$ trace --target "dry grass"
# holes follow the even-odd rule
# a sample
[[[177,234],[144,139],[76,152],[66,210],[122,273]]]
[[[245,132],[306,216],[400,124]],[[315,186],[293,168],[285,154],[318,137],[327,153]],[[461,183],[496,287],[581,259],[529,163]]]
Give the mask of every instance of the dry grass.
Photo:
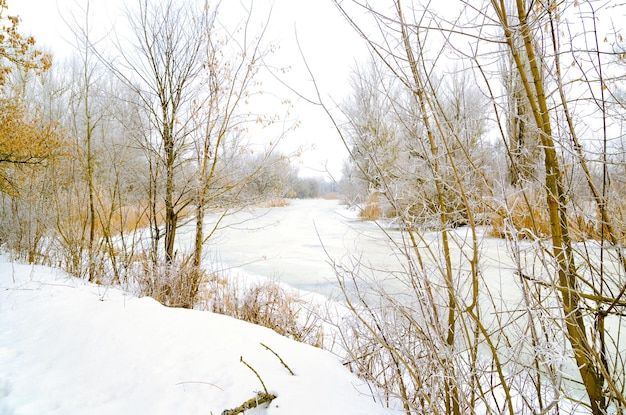
[[[266,200],[258,203],[254,206],[261,208],[265,208],[282,207],[288,206],[290,203],[288,199],[282,198],[273,198],[268,200]]]
[[[551,225],[544,193],[537,191],[526,192],[526,198],[521,194],[516,194],[508,198],[506,203],[500,202],[498,206],[491,209],[492,213],[489,221],[490,225],[488,235],[492,237],[526,239],[545,238],[551,236]],[[608,238],[607,233],[603,233],[602,224],[592,203],[587,209],[571,209],[568,218],[568,226],[572,240],[576,242],[587,240],[599,240]],[[626,199],[619,203],[615,203],[609,206],[609,216],[617,226],[616,232],[618,237],[622,242],[626,242]]]
[[[369,195],[368,200],[366,204],[359,213],[359,217],[364,220],[369,221],[378,220],[383,217],[383,211],[380,200],[381,196],[377,193],[373,193]]]
[[[626,193],[622,193],[613,197],[607,208],[609,217],[611,218],[614,232],[622,244],[626,244]],[[599,233],[601,229],[598,225],[597,232]]]
[[[173,307],[190,308],[194,308],[197,302],[199,290],[207,281],[207,276],[205,272],[188,265],[173,264],[166,266],[162,266],[155,269],[151,268],[146,261],[142,268],[142,272],[138,276],[137,280],[139,287],[139,295],[148,296],[167,306]]]
[[[286,337],[318,347],[324,347],[325,338],[321,306],[304,300],[296,290],[272,281],[247,282],[237,277],[228,278],[220,272],[212,272],[198,269],[185,262],[168,265],[154,266],[150,258],[138,256],[134,273],[138,296],[148,296],[169,307],[193,308],[222,314],[269,328]]]
[[[516,194],[510,197],[504,202],[499,202],[499,205],[492,209],[493,214],[490,219],[490,224],[489,235],[495,237],[525,239],[544,238],[550,236],[550,222],[545,200],[545,196],[538,192],[526,192],[526,198],[521,194]]]
[[[322,324],[311,304],[307,303],[293,291],[287,289],[272,281],[259,282],[243,285],[238,278],[227,278],[214,274],[206,280],[203,304],[203,308],[209,311],[226,315],[255,324],[267,327],[282,335],[298,341],[321,347],[323,346],[323,337]]]
[[[329,193],[325,193],[322,195],[322,199],[327,200],[340,200],[342,196],[339,193],[335,192],[331,192]]]
[[[132,231],[137,229],[146,228],[150,225],[149,220],[149,216],[147,207],[136,205],[138,206],[123,206],[110,213],[111,232],[114,234]]]

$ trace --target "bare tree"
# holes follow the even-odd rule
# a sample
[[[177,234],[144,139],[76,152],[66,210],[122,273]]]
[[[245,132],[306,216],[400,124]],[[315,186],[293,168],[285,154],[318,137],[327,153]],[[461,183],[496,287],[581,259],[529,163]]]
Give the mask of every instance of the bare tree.
[[[94,139],[95,131],[103,115],[102,108],[94,109],[93,100],[96,93],[98,73],[97,58],[94,54],[91,46],[93,42],[90,25],[92,17],[90,11],[90,1],[83,6],[76,5],[82,16],[73,16],[74,21],[65,23],[74,33],[79,62],[75,65],[81,67],[73,73],[72,88],[69,104],[72,115],[70,122],[72,134],[75,138],[77,147],[84,156],[77,159],[84,161],[84,175],[78,175],[85,178],[88,199],[86,247],[87,257],[87,276],[90,281],[100,280],[100,277],[96,276],[96,245],[97,241],[96,222],[96,197],[95,168]]]
[[[153,238],[157,243],[163,238],[163,249],[165,262],[170,265],[174,259],[174,245],[179,216],[190,200],[190,189],[184,177],[180,182],[188,156],[189,135],[192,127],[193,100],[206,64],[206,50],[211,32],[211,27],[216,10],[205,4],[190,2],[180,3],[170,0],[163,2],[153,2],[146,0],[138,0],[135,8],[129,8],[127,14],[132,39],[118,39],[119,57],[109,66],[134,92],[139,106],[146,114],[147,127],[144,133],[143,141],[150,164],[152,183],[151,193]],[[159,198],[162,194],[163,218],[163,237],[160,229]],[[163,174],[163,189],[160,188],[160,178]]]
[[[220,220],[207,233],[204,227],[204,218],[208,207],[220,209],[224,214],[245,203],[239,196],[248,182],[257,174],[263,163],[259,163],[251,172],[245,172],[243,166],[245,158],[240,150],[246,146],[242,140],[246,125],[250,120],[250,115],[242,111],[242,105],[254,92],[254,82],[262,61],[267,52],[263,43],[263,32],[257,34],[251,33],[250,23],[253,17],[253,12],[250,8],[238,31],[243,32],[242,41],[238,42],[225,33],[221,39],[217,31],[213,31],[207,42],[204,52],[205,65],[202,85],[193,103],[193,132],[191,136],[194,143],[197,167],[195,190],[193,201],[195,208],[195,226],[194,249],[192,256],[193,274],[191,284],[193,297],[197,292],[202,275],[201,269],[204,244],[219,225]],[[232,56],[221,51],[232,47]]]

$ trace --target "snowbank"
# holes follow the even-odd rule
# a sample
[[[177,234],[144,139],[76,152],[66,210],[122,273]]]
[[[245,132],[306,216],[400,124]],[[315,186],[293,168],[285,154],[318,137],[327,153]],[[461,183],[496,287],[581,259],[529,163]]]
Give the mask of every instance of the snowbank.
[[[237,407],[264,389],[258,377],[241,359],[256,370],[269,392],[278,396],[268,405],[251,410],[245,414],[342,414],[390,414],[368,396],[366,386],[343,367],[337,357],[325,351],[281,337],[271,330],[212,313],[164,307],[149,298],[137,298],[120,291],[74,279],[54,269],[14,264],[0,257],[0,415],[35,414],[221,414],[223,410]],[[296,375],[292,376],[278,358],[261,344],[270,347]]]

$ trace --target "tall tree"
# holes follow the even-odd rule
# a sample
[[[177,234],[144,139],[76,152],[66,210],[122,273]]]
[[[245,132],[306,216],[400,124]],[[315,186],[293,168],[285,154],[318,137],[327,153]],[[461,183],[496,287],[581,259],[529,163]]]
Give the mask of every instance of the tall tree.
[[[174,259],[174,246],[179,216],[190,200],[188,186],[177,182],[185,167],[185,161],[190,132],[192,128],[191,115],[200,78],[205,68],[206,49],[211,33],[211,26],[215,10],[206,3],[190,2],[137,0],[134,8],[129,8],[127,15],[132,36],[132,50],[119,43],[120,56],[110,66],[127,84],[135,93],[140,107],[147,115],[149,126],[144,132],[144,142],[152,170],[154,220],[152,228],[154,240],[158,242],[161,238],[158,209],[161,202],[157,200],[158,195],[162,195],[163,216],[163,252],[166,263],[171,264]],[[158,178],[161,172],[164,176],[162,190]]]
[[[522,187],[524,180],[533,183],[539,180],[539,171],[541,164],[542,156],[539,140],[533,129],[529,105],[524,94],[524,90],[512,57],[509,52],[508,59],[504,60],[502,71],[502,79],[504,84],[505,94],[504,98],[508,104],[506,124],[506,132],[508,136],[508,151],[510,158],[508,162],[509,178],[512,185]]]
[[[19,31],[19,16],[6,16],[7,2],[2,0],[0,4],[0,191],[2,195],[2,230],[0,234],[0,240],[19,257],[33,262],[42,260],[41,250],[49,223],[42,218],[49,214],[47,207],[50,191],[49,180],[45,177],[46,168],[56,156],[63,153],[63,139],[58,120],[50,116],[48,104],[38,96],[31,96],[31,87],[51,67],[52,57],[38,50],[33,37],[25,37]]]
[[[76,4],[77,10],[82,16],[73,16],[74,21],[67,24],[74,33],[78,58],[79,69],[75,72],[76,77],[73,81],[73,88],[70,105],[73,116],[71,121],[72,129],[77,141],[77,147],[83,149],[80,154],[84,154],[84,174],[80,176],[85,178],[88,198],[87,227],[88,232],[87,239],[87,269],[89,282],[97,279],[95,271],[96,267],[96,200],[95,166],[94,141],[95,131],[103,114],[94,111],[93,98],[95,94],[97,73],[96,58],[92,48],[91,29],[90,0],[83,6]]]
[[[202,82],[193,105],[193,122],[190,137],[193,141],[196,159],[196,185],[193,203],[195,210],[195,227],[194,250],[192,255],[193,277],[190,283],[193,297],[197,291],[202,274],[201,269],[204,243],[216,229],[207,230],[204,227],[204,219],[207,209],[211,206],[222,210],[224,214],[239,204],[246,204],[238,196],[256,173],[246,173],[241,165],[245,163],[240,150],[246,146],[241,140],[246,123],[250,121],[250,116],[241,111],[242,104],[253,93],[252,88],[261,63],[267,52],[263,43],[263,32],[259,35],[251,33],[250,23],[253,16],[252,8],[244,18],[241,27],[236,30],[242,32],[242,40],[238,42],[227,37],[220,38],[218,32],[213,29],[215,14],[210,17],[208,29],[211,31],[204,52],[205,63],[201,76]],[[231,53],[224,53],[223,49],[231,49]]]
[[[538,48],[536,36],[539,29],[536,25],[537,14],[547,13],[549,25],[554,23],[552,13],[556,11],[556,4],[549,3],[531,7],[523,0],[517,0],[514,7],[515,12],[513,16],[502,7],[502,3],[493,0],[492,4],[501,24],[507,44],[514,58],[516,72],[520,78],[526,100],[529,104],[535,128],[539,135],[544,155],[546,197],[551,227],[552,251],[556,261],[566,333],[572,347],[575,360],[588,396],[593,414],[604,414],[608,404],[603,390],[607,375],[602,370],[602,363],[597,360],[593,345],[588,336],[588,327],[583,314],[584,302],[580,294],[581,277],[577,270],[568,215],[567,189],[563,181],[563,172],[557,152],[552,122],[544,69],[542,65],[542,51]],[[517,38],[523,43],[523,47],[518,46]]]

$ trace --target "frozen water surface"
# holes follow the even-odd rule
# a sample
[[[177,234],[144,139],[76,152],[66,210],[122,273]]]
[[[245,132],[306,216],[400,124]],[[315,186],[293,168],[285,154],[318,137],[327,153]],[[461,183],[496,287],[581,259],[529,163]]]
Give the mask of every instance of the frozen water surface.
[[[256,208],[238,212],[224,218],[220,224],[220,228],[207,244],[209,261],[227,267],[276,280],[300,289],[325,293],[337,283],[331,261],[349,261],[351,256],[361,257],[364,262],[387,267],[397,266],[383,231],[374,223],[360,221],[356,212],[342,205],[336,200],[311,199],[307,200],[291,200],[289,206],[269,208]],[[182,245],[191,246],[193,231],[190,227],[180,232]],[[208,215],[207,225],[214,225],[219,215]]]

